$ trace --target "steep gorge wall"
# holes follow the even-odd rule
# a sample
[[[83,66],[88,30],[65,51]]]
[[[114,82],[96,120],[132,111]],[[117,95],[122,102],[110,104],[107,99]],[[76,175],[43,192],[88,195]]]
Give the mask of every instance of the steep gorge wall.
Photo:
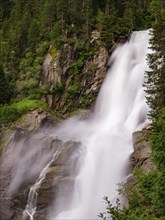
[[[88,52],[80,51],[77,47],[79,46],[75,43],[71,44],[64,44],[60,51],[54,51],[54,54],[48,53],[44,61],[43,66],[43,74],[41,79],[40,86],[43,92],[43,99],[47,102],[49,107],[56,110],[61,112],[63,114],[74,111],[80,108],[88,108],[94,102],[96,98],[101,85],[106,74],[106,69],[108,58],[108,50],[101,44],[100,39],[100,35],[98,31],[93,31],[91,36],[90,43]]]
[[[48,135],[44,134],[44,130],[60,122],[57,118],[50,115],[47,112],[34,110],[23,117],[22,122],[20,123],[16,123],[14,129],[4,134],[8,139],[3,148],[3,153],[0,158],[0,211],[0,220],[16,220],[23,219],[23,212],[25,209],[28,199],[29,192],[31,187],[35,183],[44,167],[51,159],[54,152],[60,149],[60,154],[56,160],[51,165],[41,186],[38,191],[39,194],[37,202],[37,211],[33,219],[41,219],[45,220],[48,211],[53,205],[54,198],[58,193],[61,187],[65,189],[66,183],[70,190],[72,190],[75,176],[77,175],[77,170],[71,168],[82,158],[79,157],[79,153],[75,153],[81,150],[81,146],[79,142],[69,141],[64,142],[56,137],[52,137]],[[72,169],[74,172],[70,173]],[[31,219],[27,217],[27,220]]]

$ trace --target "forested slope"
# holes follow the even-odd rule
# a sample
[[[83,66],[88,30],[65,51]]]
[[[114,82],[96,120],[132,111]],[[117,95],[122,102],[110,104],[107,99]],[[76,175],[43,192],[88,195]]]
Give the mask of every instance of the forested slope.
[[[45,57],[48,52],[54,56],[56,56],[58,50],[62,49],[64,44],[75,45],[76,47],[74,52],[75,56],[73,62],[77,69],[72,71],[68,74],[73,74],[76,70],[80,75],[82,65],[88,57],[92,55],[93,51],[98,50],[98,45],[90,45],[90,37],[93,30],[98,30],[101,35],[101,45],[104,45],[107,49],[111,49],[114,44],[122,37],[127,37],[133,29],[145,29],[150,27],[151,14],[149,10],[149,0],[142,1],[140,0],[136,1],[132,0],[123,1],[119,1],[75,0],[66,1],[60,0],[56,1],[50,0],[33,0],[29,1],[23,0],[10,0],[6,1],[2,0],[1,7],[1,29],[0,33],[1,39],[1,58],[2,72],[6,77],[8,82],[2,88],[2,93],[5,95],[1,103],[5,103],[11,99],[28,97],[39,98],[43,92],[39,88],[42,72],[42,65]],[[61,58],[65,55],[61,52]],[[79,63],[75,62],[79,59]]]
[[[71,0],[67,1],[61,0],[1,0],[0,15],[0,41],[1,41],[0,54],[0,123],[4,125],[17,119],[26,112],[37,107],[47,109],[44,97],[50,95],[54,97],[54,103],[62,97],[67,106],[76,103],[72,108],[65,109],[69,112],[81,108],[88,108],[94,101],[97,94],[92,92],[89,97],[80,92],[81,82],[87,75],[82,75],[86,61],[90,62],[99,50],[102,48],[106,49],[109,54],[113,46],[118,42],[124,42],[129,38],[129,34],[134,30],[141,30],[153,28],[151,43],[154,53],[149,56],[148,60],[151,70],[146,74],[147,80],[145,87],[148,95],[147,99],[151,108],[150,115],[153,122],[149,137],[151,143],[153,160],[155,164],[155,168],[149,173],[145,175],[137,171],[137,183],[128,199],[130,206],[121,212],[118,209],[108,206],[108,210],[112,215],[114,219],[147,220],[164,219],[165,213],[165,171],[164,167],[165,155],[165,75],[165,4],[164,0],[101,0]],[[48,85],[42,85],[43,69],[43,63],[48,53],[52,58],[52,62],[58,57],[61,70],[61,75],[68,74],[67,78],[71,77],[70,84],[67,88],[65,78],[66,77],[62,77],[60,82],[50,89]],[[72,57],[67,65],[67,71],[65,70],[66,52],[66,44],[73,52]],[[91,44],[93,30],[99,32],[99,41],[96,40]],[[88,77],[92,75],[96,68],[88,70]],[[56,112],[56,105],[54,104],[50,107]],[[83,94],[83,99],[79,98]]]

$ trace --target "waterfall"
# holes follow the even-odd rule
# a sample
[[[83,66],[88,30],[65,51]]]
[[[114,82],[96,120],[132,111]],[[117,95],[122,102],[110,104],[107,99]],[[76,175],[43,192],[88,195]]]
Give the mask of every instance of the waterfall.
[[[55,202],[62,205],[58,213],[50,212],[46,219],[71,220],[75,219],[92,220],[100,219],[97,215],[105,210],[105,206],[102,200],[103,196],[108,196],[111,202],[114,202],[118,195],[117,189],[119,184],[127,178],[128,172],[130,154],[133,152],[132,135],[134,131],[142,129],[148,122],[147,115],[148,109],[142,84],[144,83],[144,72],[148,69],[146,58],[147,53],[149,53],[148,45],[149,41],[149,31],[139,31],[132,34],[130,41],[122,45],[117,46],[110,59],[111,67],[107,74],[106,78],[103,84],[96,103],[95,109],[88,119],[82,120],[77,117],[73,117],[65,121],[59,126],[50,131],[51,135],[57,136],[63,140],[76,140],[81,141],[82,145],[85,146],[83,162],[80,167],[79,173],[75,179],[74,188],[70,202],[70,208],[66,208],[61,198],[55,198]]]
[[[60,153],[61,152],[57,150],[53,155],[53,156],[51,160],[44,168],[41,172],[36,182],[30,189],[27,203],[26,208],[23,213],[23,220],[29,219],[31,220],[35,219],[33,217],[36,211],[36,206],[37,198],[38,194],[37,191],[39,188],[43,180],[44,180],[48,169],[51,165],[58,157],[58,156]]]
[[[69,172],[72,177],[68,176],[68,170],[64,175],[65,177],[72,178],[72,181],[66,183],[66,185],[58,188],[54,197],[54,202],[50,204],[47,215],[43,219],[52,220],[94,220],[99,219],[98,214],[106,209],[103,201],[103,197],[107,196],[113,205],[118,196],[118,184],[126,180],[129,174],[130,156],[133,151],[132,134],[135,130],[140,130],[149,123],[147,117],[148,109],[143,88],[144,79],[144,74],[148,67],[146,59],[147,54],[151,52],[148,48],[149,40],[149,31],[139,31],[132,34],[130,41],[122,45],[118,45],[111,56],[110,61],[111,67],[108,71],[97,99],[95,108],[93,112],[85,118],[82,119],[79,115],[71,117],[52,128],[43,129],[34,135],[27,148],[30,153],[26,152],[24,160],[18,160],[19,164],[15,167],[16,173],[9,187],[9,192],[20,187],[20,183],[25,176],[27,165],[30,166],[31,161],[33,161],[31,168],[28,172],[27,180],[34,176],[38,171],[41,172],[36,181],[30,190],[26,207],[23,213],[23,219],[35,219],[34,215],[36,211],[38,191],[44,180],[49,169],[54,164],[56,164],[56,159],[64,154],[62,151],[68,147],[68,143],[75,143],[75,147],[78,151],[73,151],[71,155],[67,155],[73,162],[71,167],[66,162],[65,166],[68,166]],[[66,143],[59,145],[58,150],[56,145],[50,144],[50,148],[46,149],[43,157],[39,164],[34,164],[33,156],[38,154],[48,142],[53,143],[53,140],[60,140],[60,143]],[[21,145],[27,141],[20,142],[17,154],[21,155],[22,149],[25,150]],[[20,173],[20,164],[25,161],[25,164]],[[45,137],[47,141],[41,145]],[[39,147],[33,147],[33,142]],[[71,187],[67,184],[73,184]],[[36,168],[37,172],[33,172]],[[59,182],[62,177],[60,176]]]

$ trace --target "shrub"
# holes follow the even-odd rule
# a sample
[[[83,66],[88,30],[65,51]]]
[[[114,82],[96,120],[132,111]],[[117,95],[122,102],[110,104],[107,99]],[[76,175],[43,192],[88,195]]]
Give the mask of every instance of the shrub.
[[[67,99],[71,99],[77,95],[78,93],[79,95],[79,87],[78,82],[74,82],[71,86],[69,86],[68,90]]]
[[[49,45],[50,43],[46,41],[41,41],[38,45],[38,47],[36,49],[36,53],[40,56],[42,56],[46,54],[49,48]]]
[[[1,124],[5,124],[13,122],[17,120],[21,116],[30,110],[36,108],[41,108],[46,109],[46,104],[41,101],[38,100],[34,100],[27,98],[20,101],[15,102],[8,105],[0,105],[0,122]]]
[[[53,87],[52,92],[52,94],[62,94],[63,93],[65,88],[64,84],[60,83],[58,83]]]

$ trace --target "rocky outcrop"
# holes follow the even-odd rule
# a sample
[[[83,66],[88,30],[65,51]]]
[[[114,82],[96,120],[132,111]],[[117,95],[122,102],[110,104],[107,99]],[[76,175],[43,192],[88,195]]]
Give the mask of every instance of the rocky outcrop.
[[[142,170],[146,172],[150,171],[153,166],[151,154],[151,149],[149,143],[149,141],[147,137],[148,133],[147,129],[143,129],[142,131],[137,131],[133,134],[134,150],[133,154],[131,156],[131,161],[134,168],[137,167],[141,168]]]
[[[52,159],[54,153],[58,152],[58,156],[50,165],[46,171],[46,175],[37,191],[38,195],[37,204],[37,210],[34,216],[34,219],[39,220],[45,220],[48,212],[53,213],[58,212],[54,208],[54,202],[56,207],[59,211],[66,201],[66,195],[68,194],[67,198],[71,199],[70,194],[73,188],[75,176],[77,175],[81,158],[80,153],[82,147],[80,142],[72,141],[63,141],[59,139],[48,129],[58,122],[57,120],[44,111],[38,110],[34,110],[28,114],[25,115],[21,122],[17,123],[12,132],[10,132],[10,138],[4,147],[2,155],[0,159],[0,219],[5,220],[19,220],[23,219],[23,211],[25,210],[30,189],[36,182],[41,172]],[[62,195],[60,194],[60,203],[58,200],[59,191],[65,193]],[[26,220],[30,220],[29,216],[27,216]],[[57,201],[53,201],[55,197]]]
[[[60,121],[61,120],[56,117],[51,115],[47,112],[41,109],[34,109],[23,117],[21,121],[15,123],[14,129],[17,130],[21,129],[25,131],[23,132],[30,133],[28,132],[33,132],[44,126],[49,127],[56,124],[60,122]]]
[[[151,148],[149,142],[148,135],[150,127],[147,128],[142,129],[144,130],[134,132],[133,135],[133,143],[134,151],[131,156],[130,158],[131,164],[131,168],[132,170],[136,168],[141,169],[142,172],[146,173],[152,170],[154,165],[152,161]],[[124,185],[123,192],[122,205],[126,207],[130,206],[128,201],[130,197],[136,188],[136,184],[138,184],[138,181],[136,175],[131,174],[127,179],[126,183]]]
[[[106,73],[106,67],[108,56],[108,52],[106,48],[100,44],[100,33],[97,31],[93,31],[91,35],[90,42],[90,48],[88,54],[86,52],[80,53],[76,41],[73,43],[65,43],[62,47],[60,51],[55,51],[53,55],[48,53],[45,59],[43,66],[43,73],[41,81],[40,86],[43,91],[43,99],[48,103],[49,107],[55,109],[63,114],[67,112],[75,110],[79,108],[84,108],[88,107],[92,104],[95,99],[97,95]]]
[[[106,69],[107,59],[108,56],[107,51],[104,47],[100,47],[98,51],[95,52],[92,58],[93,59],[88,59],[85,63],[82,72],[83,76],[81,83],[81,87],[86,95],[90,95],[92,99],[92,96],[96,96],[97,95],[103,81],[106,73]]]
[[[65,206],[67,210],[67,205],[71,203],[71,197],[73,190],[75,178],[78,173],[81,158],[80,155],[81,147],[81,143],[77,142],[69,141],[67,142],[66,142],[61,145],[59,157],[53,163],[49,168],[45,179],[42,183],[40,189],[39,187],[38,193],[37,210],[35,214],[35,219],[45,220],[45,216],[48,216],[48,214],[53,213],[53,215],[57,214],[57,211],[60,211]]]

